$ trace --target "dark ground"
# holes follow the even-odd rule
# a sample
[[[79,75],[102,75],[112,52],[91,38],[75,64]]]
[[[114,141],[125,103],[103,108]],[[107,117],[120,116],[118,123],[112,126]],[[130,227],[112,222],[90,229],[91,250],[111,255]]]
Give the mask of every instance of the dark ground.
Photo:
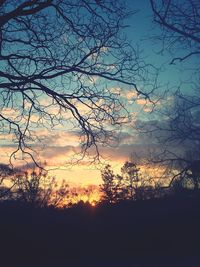
[[[150,267],[155,266],[200,267],[200,196],[183,196],[181,197],[173,197],[164,199],[132,202],[122,202],[116,205],[103,205],[94,208],[87,205],[64,210],[56,210],[52,208],[36,208],[23,204],[11,202],[5,202],[0,204],[0,266],[39,267],[137,267],[147,266]]]

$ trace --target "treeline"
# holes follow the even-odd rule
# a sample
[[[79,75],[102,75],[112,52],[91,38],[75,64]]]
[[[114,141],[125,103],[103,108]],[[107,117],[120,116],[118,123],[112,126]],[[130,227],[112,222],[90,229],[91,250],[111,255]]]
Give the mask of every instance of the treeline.
[[[158,184],[153,177],[142,174],[137,164],[131,161],[126,161],[122,167],[120,174],[115,174],[110,165],[106,165],[101,171],[102,183],[99,187],[94,185],[90,185],[86,187],[73,187],[68,185],[65,180],[59,181],[54,177],[48,176],[47,172],[41,169],[30,171],[14,170],[3,164],[0,165],[0,201],[7,201],[9,200],[23,202],[42,207],[50,206],[57,207],[68,207],[83,203],[87,203],[94,205],[101,202],[114,203],[125,200],[132,201],[160,198],[167,195],[171,194],[190,193],[194,191],[190,188],[182,185],[179,180],[176,180],[169,186],[164,187]]]
[[[168,185],[163,185],[158,181],[161,179],[157,179],[148,174],[144,174],[137,165],[137,164],[131,161],[126,161],[121,169],[121,174],[114,174],[114,172],[109,164],[105,166],[101,173],[103,183],[100,187],[102,192],[102,200],[111,203],[116,203],[120,201],[127,200],[132,201],[152,199],[157,198],[161,198],[167,196],[174,195],[193,194],[199,192],[193,184],[195,182],[189,177],[179,177],[181,176],[173,177],[172,182],[168,176]]]
[[[200,217],[199,211],[200,197],[186,197],[178,198],[174,197],[158,199],[153,199],[141,201],[123,201],[113,204],[101,203],[95,208],[85,204],[83,205],[78,204],[70,209],[56,209],[52,207],[36,207],[26,203],[10,202],[4,202],[0,203],[0,209],[1,219],[0,223],[1,235],[0,249],[1,253],[1,266],[24,267],[53,267],[57,266],[84,267],[119,267],[123,266],[128,267],[159,267],[186,267],[190,266],[195,267],[199,267],[200,231],[199,233]]]
[[[147,176],[143,176],[140,171],[140,169],[134,162],[130,162],[126,161],[121,169],[121,174],[115,175],[110,165],[106,165],[104,169],[102,170],[101,174],[103,183],[100,187],[103,194],[102,200],[114,203],[123,200],[135,200],[151,198],[155,193],[155,184],[151,177]]]
[[[10,169],[7,165],[1,164],[0,167],[0,201],[15,201],[19,202],[28,203],[35,206],[44,207],[51,206],[60,208],[61,207],[68,207],[73,205],[79,202],[87,202],[91,204],[95,204],[100,198],[100,191],[98,186],[93,185],[89,185],[84,187],[78,186],[70,186],[64,179],[60,180],[48,175],[48,172],[42,169],[38,169],[29,171],[24,171],[17,169]]]
[[[195,194],[190,197],[185,192],[195,192],[176,185],[169,188],[157,187],[149,177],[143,176],[138,166],[132,162],[125,162],[119,174],[115,174],[110,165],[105,166],[102,172],[102,184],[99,188],[100,200],[96,208],[91,207],[92,194],[96,188],[92,186],[81,190],[87,195],[84,203],[81,199],[80,188],[70,188],[65,182],[57,184],[55,177],[50,177],[42,170],[26,173],[13,171],[6,166],[4,172],[1,172],[1,194],[0,209],[1,219],[0,223],[1,235],[0,249],[1,253],[0,263],[4,266],[22,267],[29,266],[40,266],[44,267],[63,266],[77,267],[124,266],[128,267],[141,266],[181,266],[199,266],[199,230],[200,216],[199,212],[200,196]],[[75,202],[67,205],[67,201],[73,196]],[[10,181],[10,186],[4,187],[3,183]],[[54,207],[71,207],[60,209]]]

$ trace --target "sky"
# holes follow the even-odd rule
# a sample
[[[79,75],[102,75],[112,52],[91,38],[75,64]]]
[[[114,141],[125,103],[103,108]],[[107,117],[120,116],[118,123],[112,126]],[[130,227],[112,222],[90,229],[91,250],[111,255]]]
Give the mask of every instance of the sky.
[[[162,95],[166,89],[170,88],[172,96],[174,90],[178,87],[181,81],[184,82],[190,77],[191,73],[188,69],[194,64],[196,59],[189,60],[184,67],[180,64],[176,65],[170,65],[171,55],[166,51],[161,52],[162,48],[161,44],[155,41],[154,35],[159,35],[160,31],[152,22],[152,15],[149,0],[127,0],[128,9],[136,12],[125,21],[127,27],[123,30],[127,36],[130,43],[139,50],[142,58],[148,63],[160,69],[158,79],[159,88],[155,94]],[[68,164],[73,157],[74,153],[79,152],[77,131],[68,128],[66,123],[63,128],[61,125],[51,130],[44,128],[39,129],[39,137],[42,141],[37,144],[41,160],[46,162],[49,169],[49,175],[54,175],[60,180],[64,179],[71,184],[79,184],[83,185],[94,184],[99,185],[101,181],[100,165],[89,164],[86,158],[73,165]],[[120,132],[118,142],[114,143],[109,146],[99,147],[100,151],[104,159],[104,163],[108,163],[112,165],[115,172],[120,172],[120,169],[125,161],[130,159],[132,154],[144,157],[148,147],[153,146],[153,141],[142,135],[139,135],[134,128],[135,125],[138,120],[154,120],[156,115],[151,113],[152,109],[151,103],[137,96],[133,88],[129,88],[129,90],[123,91],[123,87],[115,87],[109,88],[120,94],[122,100],[131,114],[132,118],[130,122],[124,125]],[[11,136],[1,134],[0,138],[1,146],[1,156],[2,162],[6,162],[9,154],[13,148],[9,143],[12,138]],[[7,111],[11,117],[16,115],[16,110],[12,111],[8,109]],[[140,81],[137,86],[142,89],[145,85]],[[181,90],[187,90],[187,83],[185,83]],[[158,101],[157,105],[158,109],[162,105],[162,101]],[[37,114],[35,114],[35,120],[38,119]],[[32,117],[32,123],[34,123],[34,117]],[[56,109],[51,112],[57,113]],[[156,95],[153,100],[157,100]],[[184,52],[180,50],[179,53]]]
[[[149,1],[145,0],[137,1],[127,0],[128,9],[136,12],[127,19],[125,23],[128,27],[124,30],[134,47],[139,47],[142,58],[147,62],[154,65],[161,70],[158,78],[161,85],[158,91],[159,94],[166,89],[166,85],[172,88],[177,88],[177,86],[188,74],[183,73],[183,68],[172,65],[170,66],[171,56],[168,52],[158,53],[161,49],[160,42],[156,43],[152,39],[153,36],[159,34],[159,28],[152,23],[152,13]],[[113,147],[109,147],[101,148],[102,154],[107,163],[111,164],[116,173],[119,173],[121,168],[125,161],[129,160],[133,154],[138,155],[145,155],[146,148],[151,145],[147,139],[143,136],[139,136],[134,129],[134,121],[138,119],[149,119],[149,110],[150,112],[152,107],[149,102],[144,106],[145,101],[143,99],[139,99],[134,102],[135,92],[130,90],[124,94],[124,100],[130,111],[135,114],[131,123],[123,126],[120,136],[120,142]],[[84,160],[77,165],[70,167],[65,167],[63,166],[56,170],[49,172],[59,177],[65,177],[70,182],[84,184],[101,184],[101,174],[98,165],[87,165]],[[44,155],[52,155],[47,157],[47,161],[58,162],[67,158],[71,151],[67,154],[66,149],[59,148],[59,143],[57,149],[48,151],[48,149],[44,151]],[[65,134],[69,136],[70,144],[74,137],[75,133],[63,132],[59,132],[57,137],[53,137],[61,144]],[[137,86],[143,86],[141,83]]]

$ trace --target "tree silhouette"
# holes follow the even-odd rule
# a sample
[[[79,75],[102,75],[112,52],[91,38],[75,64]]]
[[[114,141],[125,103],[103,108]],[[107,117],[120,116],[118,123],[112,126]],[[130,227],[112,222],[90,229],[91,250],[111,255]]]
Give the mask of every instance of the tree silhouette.
[[[109,164],[105,166],[105,168],[101,171],[101,175],[103,182],[103,183],[100,188],[103,193],[103,199],[104,201],[108,201],[109,203],[113,203],[117,201],[117,190],[116,177],[114,174],[113,170],[112,170],[110,165]]]
[[[197,95],[187,95],[180,92],[179,89],[174,95],[172,100],[168,103],[164,104],[159,112],[160,116],[159,120],[152,121],[147,124],[141,123],[137,128],[152,140],[155,144],[147,157],[148,164],[154,164],[158,167],[163,170],[162,179],[165,177],[168,181],[166,187],[174,186],[182,188],[192,187],[197,190],[199,186],[199,171],[198,167],[200,160],[200,140],[199,136],[200,132],[199,116],[200,100]]]
[[[99,188],[95,185],[88,185],[86,186],[71,186],[70,185],[67,197],[68,196],[66,203],[65,202],[66,206],[71,207],[75,205],[76,207],[77,203],[86,203],[90,205],[95,205],[98,201],[99,192]]]
[[[180,1],[172,0],[162,1],[150,0],[150,1],[154,16],[154,21],[159,24],[162,29],[161,36],[157,37],[161,40],[165,47],[171,51],[174,56],[174,49],[176,49],[176,53],[180,53],[178,50],[180,47],[184,49],[184,55],[177,56],[175,55],[172,60],[170,64],[175,64],[177,60],[178,62],[187,60],[192,57],[200,54],[200,50],[199,46],[200,42],[200,27],[199,29],[200,21],[200,14],[199,16],[200,8],[200,2],[197,0],[188,0]]]
[[[156,193],[156,192],[155,188],[151,185],[151,178],[147,177],[143,177],[143,176],[140,171],[140,169],[137,165],[137,164],[132,161],[126,161],[123,166],[121,170],[122,174],[122,189],[124,197],[124,199],[137,200],[146,199],[155,197]]]
[[[136,81],[140,79],[140,69],[145,70],[144,62],[140,61],[136,52],[128,43],[121,30],[125,27],[123,22],[129,13],[126,9],[123,1],[87,1],[83,0],[67,1],[50,0],[40,1],[7,1],[0,1],[0,58],[1,62],[0,79],[0,120],[1,134],[11,134],[16,148],[10,156],[10,162],[14,158],[20,157],[25,158],[30,157],[38,164],[34,151],[35,147],[39,148],[38,142],[40,130],[44,128],[51,129],[60,124],[79,133],[83,153],[87,152],[89,148],[93,147],[98,157],[98,142],[106,143],[112,136],[112,128],[105,125],[120,125],[126,116],[126,110],[120,101],[118,93],[113,92],[110,88],[121,83],[147,98],[150,98],[148,93],[137,88]]]
[[[0,199],[4,198],[3,199],[11,197],[11,191],[14,186],[15,186],[16,182],[14,181],[12,181],[15,174],[15,170],[11,169],[8,165],[0,163]]]
[[[155,188],[151,184],[151,179],[148,177],[143,177],[140,172],[140,168],[134,162],[130,161],[126,161],[121,169],[121,174],[115,175],[110,165],[106,165],[102,172],[101,171],[103,183],[100,187],[103,194],[102,200],[107,201],[111,203],[115,203],[124,200],[139,200],[151,198],[155,197],[157,193]]]
[[[54,177],[48,176],[46,172],[41,169],[35,170],[29,173],[27,172],[17,174],[12,178],[15,182],[15,186],[12,190],[12,199],[26,203],[28,203],[35,206],[42,207],[52,206],[56,207],[63,206],[64,202],[68,196],[68,186],[65,181],[61,182],[59,186]]]
[[[135,190],[134,189],[139,180],[139,176],[138,173],[139,169],[137,167],[134,163],[126,161],[121,170],[123,175],[123,181],[127,191],[127,196],[129,199],[133,199],[135,194]]]
[[[163,52],[166,48],[172,57],[171,64],[177,64],[182,62],[185,71],[188,70],[193,72],[187,81],[187,91],[182,91],[182,80],[179,87],[172,95],[167,94],[167,101],[158,112],[158,120],[153,121],[148,125],[143,125],[144,132],[148,133],[157,141],[157,146],[150,160],[154,163],[159,164],[162,168],[166,168],[166,175],[167,179],[172,178],[168,186],[172,186],[175,181],[182,186],[188,185],[188,181],[192,181],[194,188],[198,187],[198,175],[192,166],[198,162],[200,158],[200,141],[199,136],[200,132],[199,121],[200,102],[199,93],[199,61],[195,61],[191,69],[187,69],[187,61],[197,58],[200,53],[199,47],[200,39],[200,32],[199,28],[200,22],[200,2],[195,0],[173,1],[175,0],[161,1],[150,0],[155,22],[160,27],[161,31],[157,38],[163,46]]]

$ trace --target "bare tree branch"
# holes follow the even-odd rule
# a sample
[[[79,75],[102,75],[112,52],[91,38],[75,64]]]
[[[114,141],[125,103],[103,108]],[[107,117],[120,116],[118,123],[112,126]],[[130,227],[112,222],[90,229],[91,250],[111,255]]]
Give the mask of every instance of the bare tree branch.
[[[161,1],[150,0],[151,5],[154,16],[154,21],[160,25],[163,30],[159,39],[163,39],[166,46],[170,49],[180,46],[182,49],[190,51],[184,56],[176,57],[171,62],[172,65],[176,60],[183,61],[199,53],[200,35],[200,4],[198,0],[191,0],[177,1],[173,0]]]
[[[112,92],[111,87],[123,86],[129,90],[134,90],[146,99],[150,99],[150,95],[154,90],[153,86],[141,91],[137,86],[137,82],[141,81],[147,73],[147,65],[139,58],[137,53],[127,41],[122,32],[124,25],[124,20],[129,14],[124,5],[124,1],[117,1],[111,0],[98,2],[92,0],[88,1],[50,0],[41,1],[37,0],[27,1],[20,1],[0,1],[0,62],[1,66],[0,75],[0,121],[1,133],[7,133],[12,134],[15,147],[10,159],[29,156],[37,164],[34,152],[35,143],[39,140],[38,129],[46,128],[53,129],[58,125],[75,129],[79,132],[82,142],[82,149],[86,153],[89,148],[94,147],[98,155],[98,143],[107,143],[112,137],[114,125],[119,126],[128,115],[125,107],[120,101],[119,94]]]

